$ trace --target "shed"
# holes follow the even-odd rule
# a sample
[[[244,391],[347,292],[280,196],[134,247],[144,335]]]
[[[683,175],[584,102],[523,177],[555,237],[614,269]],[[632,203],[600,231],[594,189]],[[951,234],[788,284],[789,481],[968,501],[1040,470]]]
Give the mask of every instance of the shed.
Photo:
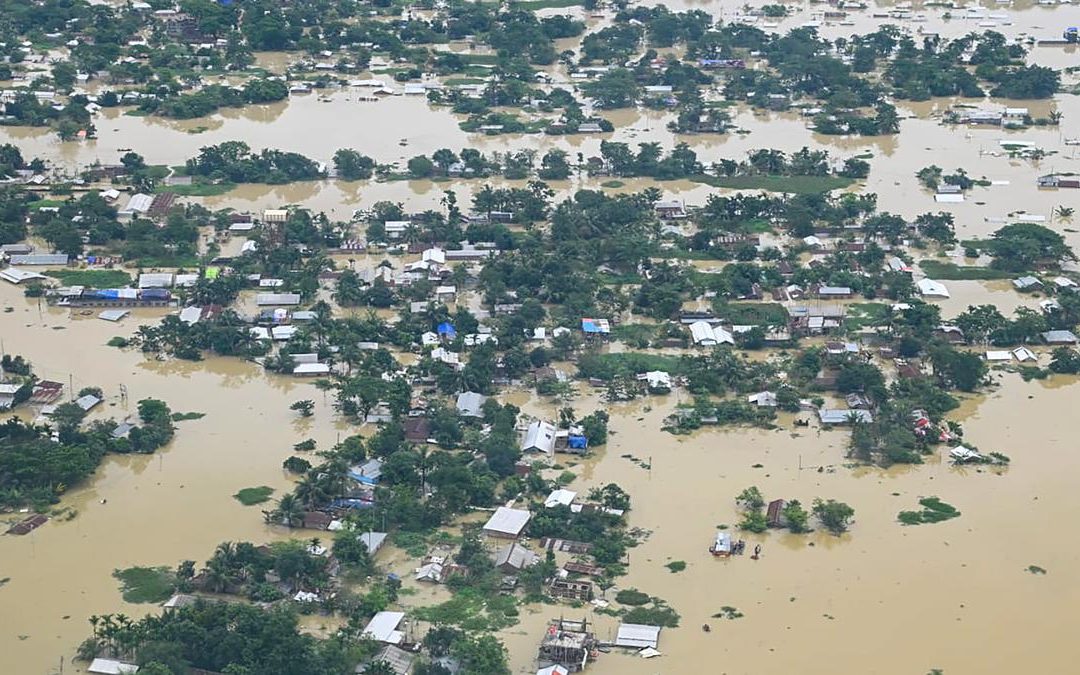
[[[80,397],[74,401],[83,411],[88,411],[101,403],[102,399],[92,394],[87,394]]]
[[[459,415],[465,417],[479,418],[483,417],[482,407],[487,398],[481,394],[474,392],[463,392],[458,395],[456,403],[456,408]]]
[[[363,484],[370,485],[377,485],[381,476],[381,469],[383,462],[378,459],[370,459],[364,464],[352,467],[347,472],[350,478]]]
[[[585,334],[592,335],[605,335],[610,333],[610,325],[607,319],[582,318],[582,329]]]
[[[762,391],[748,396],[747,401],[759,407],[777,407],[778,403],[777,395],[773,392],[769,391]]]
[[[367,637],[383,643],[394,644],[400,644],[404,639],[404,634],[398,628],[405,616],[404,612],[382,611],[374,615],[362,632],[362,637]]]
[[[555,664],[550,666],[537,670],[536,675],[569,675],[570,671],[564,666],[557,664]]]
[[[531,513],[527,511],[505,507],[499,507],[483,527],[484,533],[491,537],[515,539],[520,536],[531,518]]]
[[[1023,276],[1012,280],[1012,284],[1017,290],[1024,291],[1036,289],[1042,287],[1042,283],[1036,278],[1032,276]]]
[[[300,304],[301,298],[300,294],[288,293],[261,293],[256,295],[256,304],[259,306],[295,306]]]
[[[1012,361],[1012,353],[1007,350],[990,350],[985,353],[985,357],[988,362],[997,362]]]
[[[615,643],[618,647],[628,647],[637,649],[648,648],[657,648],[661,626],[624,623],[619,626]]]
[[[55,265],[60,266],[67,265],[70,257],[66,254],[24,254],[22,255],[12,255],[9,261],[11,265],[38,266],[51,266]]]
[[[174,283],[174,275],[171,273],[144,273],[139,275],[138,286],[140,289],[153,288],[171,288]]]
[[[526,431],[525,437],[522,446],[522,452],[538,452],[546,454],[551,454],[554,450],[555,438],[557,429],[554,424],[541,420],[536,420],[530,424]]]
[[[1020,362],[1037,361],[1037,355],[1030,349],[1024,346],[1020,346],[1012,350],[1013,357]]]

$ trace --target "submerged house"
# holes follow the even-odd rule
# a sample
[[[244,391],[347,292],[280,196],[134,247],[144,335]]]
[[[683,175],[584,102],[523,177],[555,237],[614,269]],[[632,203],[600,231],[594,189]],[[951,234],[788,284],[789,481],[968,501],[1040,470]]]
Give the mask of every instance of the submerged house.
[[[490,537],[505,539],[516,539],[520,537],[531,517],[531,512],[507,507],[499,507],[483,527],[483,533]]]

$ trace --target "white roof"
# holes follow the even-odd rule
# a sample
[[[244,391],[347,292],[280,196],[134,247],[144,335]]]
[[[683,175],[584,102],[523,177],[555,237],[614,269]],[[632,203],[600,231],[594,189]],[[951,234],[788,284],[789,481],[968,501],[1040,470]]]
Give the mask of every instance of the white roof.
[[[709,346],[721,344],[725,343],[730,344],[734,344],[734,338],[732,334],[726,330],[718,326],[714,327],[706,321],[697,321],[689,326],[694,343],[698,345]]]
[[[483,527],[485,531],[515,536],[519,536],[524,529],[531,517],[530,512],[522,510],[505,507],[499,507]]]
[[[934,197],[937,203],[964,203],[964,197],[963,193],[936,193]]]
[[[405,612],[381,611],[376,614],[368,623],[361,636],[369,637],[377,641],[392,644],[401,644],[405,634],[397,630],[398,625],[404,620]]]
[[[39,279],[46,279],[46,276],[39,273],[20,269],[13,267],[9,267],[0,271],[0,278],[14,284],[18,284],[24,281]]]
[[[370,554],[374,554],[381,548],[387,536],[387,533],[381,532],[366,532],[358,536],[359,540],[365,545]]]
[[[971,449],[961,445],[951,449],[949,454],[956,459],[969,459],[979,457],[979,453]]]
[[[546,453],[553,453],[554,448],[556,429],[555,425],[541,420],[537,420],[530,424],[526,432],[522,450],[534,450]]]
[[[434,248],[428,249],[422,252],[422,261],[440,263],[446,263],[446,252],[440,248],[436,247]]]
[[[546,508],[552,508],[558,506],[569,506],[574,500],[577,494],[576,492],[560,488],[552,491],[545,501],[544,504]]]
[[[293,370],[293,374],[303,375],[318,374],[328,374],[331,369],[329,364],[317,363],[303,363],[295,366]]]
[[[925,278],[920,280],[916,284],[921,295],[925,296],[949,298],[950,296],[949,291],[943,283]]]
[[[655,649],[657,647],[659,634],[661,630],[661,626],[656,626],[637,624],[620,624],[615,642],[616,646],[624,647],[645,648],[650,647]]]
[[[985,357],[987,361],[995,362],[998,361],[1012,361],[1012,353],[1007,350],[992,350],[986,352]]]
[[[287,326],[275,326],[270,329],[270,332],[274,340],[289,340],[294,336],[298,329],[294,326],[289,325]]]
[[[194,324],[200,320],[202,312],[202,307],[185,307],[179,314],[180,321],[189,324]]]
[[[569,675],[569,670],[563,666],[557,664],[539,669],[536,673],[536,675]]]
[[[195,285],[199,278],[199,274],[176,274],[174,278],[174,285],[178,287],[191,287]]]
[[[270,332],[266,327],[258,326],[254,326],[249,328],[249,333],[252,337],[252,338],[257,340],[264,339],[271,339]]]
[[[122,212],[131,213],[137,212],[144,213],[148,211],[153,201],[153,197],[149,195],[141,193],[136,193],[131,196]]]
[[[172,286],[174,281],[174,275],[171,273],[144,273],[139,275],[139,279],[138,284],[140,289],[151,288],[168,288]]]
[[[49,266],[50,265],[66,265],[70,257],[66,254],[46,254],[32,253],[26,254],[11,255],[9,260],[12,265],[26,265],[30,266],[37,265]]]
[[[1027,361],[1037,361],[1037,355],[1030,349],[1024,346],[1020,346],[1012,351],[1013,357],[1022,362]]]
[[[113,659],[95,658],[87,669],[87,672],[102,675],[127,675],[135,673],[140,669],[137,665],[124,663]]]
[[[301,298],[300,294],[286,293],[261,293],[256,295],[256,304],[261,306],[278,305],[299,305]]]
[[[112,309],[108,310],[105,310],[99,313],[98,318],[108,321],[115,322],[122,319],[129,314],[129,311],[125,309]]]

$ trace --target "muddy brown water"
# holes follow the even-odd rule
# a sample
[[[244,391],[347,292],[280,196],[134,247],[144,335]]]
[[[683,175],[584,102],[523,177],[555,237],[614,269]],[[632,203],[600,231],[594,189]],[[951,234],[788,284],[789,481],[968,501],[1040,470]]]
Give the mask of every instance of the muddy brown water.
[[[662,631],[658,660],[606,653],[589,670],[600,675],[674,673],[922,673],[937,667],[948,673],[1069,672],[1074,658],[1070,622],[1079,594],[1080,545],[1068,534],[1080,502],[1073,408],[1079,391],[1072,377],[1027,384],[1014,375],[998,375],[1002,386],[958,410],[971,444],[1013,457],[1006,471],[958,469],[935,458],[923,466],[852,470],[843,466],[846,432],[792,431],[789,418],[780,430],[708,430],[677,438],[659,430],[679,395],[611,406],[613,435],[607,449],[582,462],[559,461],[579,476],[573,490],[617,482],[634,495],[629,524],[652,532],[630,555],[631,566],[618,587],[635,587],[667,600],[682,616],[681,628]],[[266,484],[282,494],[292,481],[280,468],[295,442],[311,437],[323,447],[356,430],[334,418],[329,400],[305,381],[268,375],[258,365],[217,357],[198,363],[152,361],[139,353],[105,347],[105,342],[161,315],[141,309],[118,325],[39,306],[4,283],[0,329],[5,351],[29,357],[42,377],[104,388],[108,401],[94,416],[133,416],[138,398],[161,397],[176,411],[206,412],[202,420],[181,422],[173,444],[151,457],[108,457],[92,480],[65,495],[61,505],[78,511],[71,521],[55,520],[26,537],[0,537],[0,649],[7,673],[53,673],[88,633],[87,616],[121,610],[134,617],[157,608],[123,603],[111,573],[115,568],[205,560],[221,540],[274,540],[290,533],[264,524],[258,507],[243,507],[230,496],[241,488]],[[815,135],[798,115],[738,110],[734,120],[748,135],[682,138],[665,130],[671,114],[649,111],[610,112],[618,131],[602,137],[630,143],[689,141],[704,162],[743,156],[756,147],[828,149],[837,158],[871,152],[872,175],[858,190],[878,193],[880,208],[909,216],[940,209],[955,214],[960,238],[989,235],[1009,212],[1024,211],[1049,216],[1055,205],[1077,205],[1080,192],[1037,190],[1034,178],[1044,172],[1077,170],[1077,149],[1063,140],[1079,136],[1080,100],[1061,94],[1051,102],[1010,102],[1044,115],[1052,105],[1065,114],[1062,126],[1015,131],[940,126],[938,116],[956,100],[897,104],[905,118],[898,137],[854,138]],[[108,110],[97,121],[100,140],[61,144],[45,130],[0,128],[0,140],[73,169],[92,160],[117,161],[120,147],[132,147],[154,163],[180,164],[203,146],[228,140],[293,150],[327,162],[338,147],[355,147],[385,163],[446,147],[505,152],[525,148],[598,154],[601,137],[479,136],[462,133],[454,116],[407,96],[361,104],[353,91],[340,91],[323,102],[313,95],[182,122],[126,116]],[[718,526],[737,522],[733,496],[753,484],[769,498],[836,498],[854,505],[857,519],[847,536],[770,534],[745,538],[764,547],[762,559],[715,560],[706,552]],[[209,206],[257,209],[297,203],[341,217],[383,199],[406,202],[410,208],[437,208],[443,190],[453,187],[463,205],[480,181],[320,182],[283,186],[242,186],[223,196],[200,199]],[[547,619],[589,615],[602,639],[611,639],[618,621],[585,609],[549,606],[523,608],[521,624],[502,632],[516,673],[528,673]],[[974,189],[964,204],[939,204],[915,183],[914,172],[930,163],[1008,184]],[[1038,301],[1012,292],[1007,282],[946,282],[953,297],[939,302],[946,318],[973,304],[992,302],[1006,312]],[[1004,34],[1056,37],[1071,8],[983,2],[982,7],[1011,16]],[[895,514],[934,494],[960,508],[962,517],[932,526],[900,527]],[[930,21],[903,25],[952,37],[978,29],[976,20],[941,20],[939,10],[916,6]],[[1031,141],[1054,153],[1037,163],[1000,155],[999,139]],[[1077,64],[1077,48],[1034,48],[1029,60],[1061,68]],[[719,191],[684,180],[659,185],[666,193],[698,204]],[[873,30],[882,23],[865,10],[849,16],[856,26],[822,25],[829,37]],[[552,417],[558,406],[518,390],[504,396],[530,414]],[[406,578],[415,561],[390,548],[378,560]],[[425,587],[405,599],[410,606],[445,599],[445,589]],[[315,417],[301,421],[287,407],[303,397],[317,401]],[[602,404],[590,390],[569,403],[584,415]],[[553,184],[561,195],[601,181],[574,179]],[[260,55],[259,64],[277,71],[293,56]],[[718,3],[691,1],[667,7],[720,12]],[[811,10],[777,22],[783,31],[812,19]],[[313,616],[304,627],[322,635],[336,623]],[[1070,223],[1049,223],[1077,247],[1080,239]],[[711,618],[727,605],[746,616],[733,620]],[[672,575],[663,565],[676,559],[687,562],[686,571]],[[628,179],[620,190],[637,190],[653,183]],[[649,471],[621,456],[625,454],[653,462]],[[1046,576],[1028,573],[1029,564],[1047,569]]]

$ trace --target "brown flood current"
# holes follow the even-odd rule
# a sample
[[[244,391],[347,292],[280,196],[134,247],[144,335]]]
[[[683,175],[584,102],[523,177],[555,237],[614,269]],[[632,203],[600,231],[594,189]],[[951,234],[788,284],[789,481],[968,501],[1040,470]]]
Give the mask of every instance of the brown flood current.
[[[1072,377],[1029,383],[1005,374],[998,389],[966,401],[958,415],[972,444],[1013,458],[1005,472],[956,468],[934,457],[923,466],[855,470],[843,467],[847,432],[794,431],[788,416],[777,430],[706,430],[681,438],[659,431],[677,396],[611,406],[613,435],[605,451],[574,466],[576,491],[616,481],[634,496],[630,524],[652,534],[630,553],[629,574],[618,582],[663,598],[682,615],[681,628],[661,632],[660,659],[605,653],[588,671],[599,675],[675,673],[924,673],[938,667],[949,673],[1068,672],[1073,669],[1072,611],[1080,597],[1080,543],[1067,534],[1080,507],[1080,457],[1074,452],[1080,424],[1071,414],[1080,392]],[[243,487],[269,485],[280,495],[292,481],[280,468],[295,442],[313,437],[322,449],[357,429],[338,422],[326,397],[306,382],[268,375],[256,364],[216,358],[197,363],[160,362],[104,344],[161,315],[141,309],[118,325],[39,306],[6,283],[2,286],[0,332],[5,352],[25,355],[43,377],[104,388],[108,401],[95,416],[133,416],[138,398],[161,397],[176,411],[206,412],[201,420],[181,422],[173,444],[152,457],[108,457],[90,482],[66,494],[61,505],[78,511],[73,520],[55,519],[26,537],[0,538],[0,639],[4,673],[37,675],[56,671],[86,637],[89,615],[119,611],[138,616],[157,607],[124,604],[110,573],[116,568],[205,560],[221,540],[268,541],[291,534],[264,524],[258,507],[243,507],[230,496]],[[836,158],[871,152],[872,177],[855,190],[878,193],[880,208],[909,217],[941,209],[955,214],[960,239],[990,235],[1010,211],[1037,213],[1080,248],[1074,225],[1049,222],[1051,208],[1077,203],[1078,193],[1037,190],[1034,178],[1050,171],[1077,171],[1077,148],[1063,143],[1079,134],[1080,98],[1062,94],[1050,102],[1011,102],[1044,116],[1052,105],[1064,114],[1064,125],[1018,131],[940,126],[938,117],[956,100],[900,103],[902,134],[881,139],[816,135],[798,115],[738,110],[734,122],[750,134],[684,138],[666,131],[667,112],[609,112],[618,130],[602,138],[626,142],[689,143],[706,163],[763,147],[828,149]],[[71,169],[96,159],[112,163],[129,146],[154,163],[180,164],[204,146],[229,140],[296,151],[326,163],[339,147],[354,147],[385,163],[446,147],[498,152],[559,147],[572,154],[598,155],[601,137],[481,136],[460,132],[457,117],[408,96],[361,104],[353,91],[340,91],[323,103],[316,94],[184,122],[126,116],[110,111],[97,120],[99,141],[62,144],[44,130],[0,128],[0,139]],[[770,498],[836,498],[857,509],[852,531],[845,536],[777,534],[744,537],[763,546],[762,559],[714,560],[707,552],[718,525],[735,525],[734,495],[753,484]],[[380,200],[404,201],[411,209],[436,208],[443,191],[453,187],[463,205],[481,182],[404,181],[391,183],[327,181],[283,186],[242,186],[225,195],[198,200],[213,208],[259,209],[298,203],[340,218]],[[500,634],[511,652],[514,673],[529,673],[546,619],[590,615],[602,640],[613,637],[616,619],[583,609],[547,605],[522,609],[522,622]],[[1015,294],[1006,282],[949,281],[950,299],[939,302],[946,318],[973,304],[994,303],[1006,314],[1039,299]],[[1008,184],[974,188],[964,204],[939,204],[915,182],[914,172],[930,163]],[[1003,33],[1056,37],[1070,9],[984,2],[980,6],[1012,17]],[[941,524],[902,528],[895,515],[932,494],[958,507],[963,516]],[[940,20],[940,10],[916,5],[931,21],[898,23],[951,37],[980,29],[975,20]],[[1038,162],[1008,158],[998,148],[1004,138],[1033,142],[1053,154]],[[1030,61],[1061,68],[1077,64],[1077,48],[1033,48]],[[855,26],[822,25],[826,37],[873,31],[881,23],[866,10],[849,17]],[[683,180],[658,185],[693,205],[720,191]],[[531,414],[553,416],[557,406],[518,390],[504,396]],[[406,578],[416,562],[391,549],[378,560]],[[665,4],[671,9],[702,9],[731,18],[735,8],[689,0]],[[315,417],[301,421],[287,406],[303,397],[316,400]],[[411,605],[445,599],[445,589],[423,588],[405,600]],[[260,65],[278,71],[296,57],[260,54]],[[600,182],[574,179],[552,185],[562,195]],[[806,9],[777,23],[782,31],[814,19]],[[592,393],[570,403],[583,415],[601,405]],[[315,633],[333,629],[333,620],[313,616],[303,624]],[[734,620],[710,618],[727,605],[746,615]],[[683,560],[687,570],[673,575],[663,564]],[[641,189],[650,181],[625,180],[623,190]],[[652,462],[649,471],[621,455]],[[1028,573],[1029,564],[1047,569],[1045,576]]]

